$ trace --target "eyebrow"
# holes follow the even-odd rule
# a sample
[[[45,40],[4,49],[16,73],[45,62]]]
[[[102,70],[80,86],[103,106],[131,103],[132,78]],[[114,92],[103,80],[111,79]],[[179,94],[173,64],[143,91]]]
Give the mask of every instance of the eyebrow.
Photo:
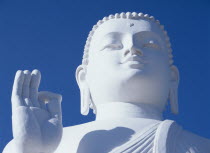
[[[102,37],[105,38],[111,36],[120,36],[124,35],[124,33],[118,32],[111,32],[107,34]]]
[[[157,37],[155,38],[161,39],[155,32],[149,31],[141,31],[136,33],[135,32],[134,37],[140,35],[144,33],[149,33],[153,35],[151,36]],[[102,38],[105,38],[111,36],[121,36],[126,34],[127,33],[115,32],[111,32],[107,34]]]
[[[134,38],[145,33],[150,33],[152,37],[153,37],[159,40],[162,40],[160,36],[159,38],[159,35],[154,32],[150,31],[140,31],[142,32],[138,32],[134,34]]]

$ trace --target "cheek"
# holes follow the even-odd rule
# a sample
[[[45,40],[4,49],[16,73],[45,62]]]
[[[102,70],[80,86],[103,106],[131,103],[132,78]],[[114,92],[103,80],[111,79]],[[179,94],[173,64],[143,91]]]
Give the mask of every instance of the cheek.
[[[145,71],[147,72],[148,76],[152,77],[153,79],[158,80],[161,82],[168,82],[170,79],[170,68],[168,55],[164,54],[160,54],[156,53],[158,54],[153,54],[150,56],[149,57],[149,62]]]
[[[86,75],[89,85],[99,86],[109,80],[111,81],[116,75],[120,69],[120,57],[119,53],[115,52],[108,52],[106,53],[97,53],[93,55],[89,58],[89,63],[87,67],[87,75]]]
[[[107,68],[112,69],[118,65],[119,65],[119,64],[121,60],[121,52],[119,51],[100,51],[102,52],[96,52],[91,54],[93,55],[90,55],[89,60],[89,65],[90,65],[96,68],[96,69],[103,70],[103,69],[106,70]]]
[[[155,68],[153,69],[164,71],[164,70],[168,70],[169,68],[169,58],[167,53],[159,51],[153,53],[151,53],[149,51],[147,56],[149,60],[149,63]]]

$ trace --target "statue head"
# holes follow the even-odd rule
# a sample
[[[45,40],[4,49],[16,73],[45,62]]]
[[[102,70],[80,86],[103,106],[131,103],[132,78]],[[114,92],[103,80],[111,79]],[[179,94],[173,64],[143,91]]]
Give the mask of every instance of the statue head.
[[[160,111],[163,111],[168,100],[170,101],[171,109],[173,113],[178,113],[178,97],[177,93],[179,80],[179,73],[177,68],[173,65],[171,45],[167,34],[160,22],[153,17],[146,14],[138,13],[140,14],[127,12],[119,14],[111,15],[100,20],[97,23],[90,32],[85,46],[82,64],[76,69],[76,78],[80,89],[81,97],[81,113],[85,115],[88,114],[90,107],[97,111],[97,105],[106,103],[119,102],[140,103],[150,105]]]

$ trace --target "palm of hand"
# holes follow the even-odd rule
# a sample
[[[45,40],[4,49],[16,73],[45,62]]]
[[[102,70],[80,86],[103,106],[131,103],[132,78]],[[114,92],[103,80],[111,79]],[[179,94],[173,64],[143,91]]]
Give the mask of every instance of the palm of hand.
[[[13,87],[12,98],[12,109],[13,115],[12,119],[13,125],[13,136],[17,143],[24,151],[37,152],[53,152],[57,147],[60,141],[62,134],[62,129],[61,106],[61,99],[62,99],[61,95],[56,94],[49,92],[38,92],[38,88],[40,83],[41,78],[41,74],[38,70],[34,70],[31,74],[29,71],[17,71]]]

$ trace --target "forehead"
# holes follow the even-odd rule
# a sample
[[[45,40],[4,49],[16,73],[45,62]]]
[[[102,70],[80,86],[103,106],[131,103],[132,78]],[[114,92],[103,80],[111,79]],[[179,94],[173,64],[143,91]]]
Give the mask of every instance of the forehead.
[[[106,35],[113,32],[133,35],[140,32],[146,31],[157,34],[158,35],[162,38],[163,38],[163,34],[158,25],[150,21],[144,20],[138,19],[140,20],[128,19],[113,19],[109,20],[104,23],[97,28],[92,38],[92,42],[94,42],[102,38]]]

